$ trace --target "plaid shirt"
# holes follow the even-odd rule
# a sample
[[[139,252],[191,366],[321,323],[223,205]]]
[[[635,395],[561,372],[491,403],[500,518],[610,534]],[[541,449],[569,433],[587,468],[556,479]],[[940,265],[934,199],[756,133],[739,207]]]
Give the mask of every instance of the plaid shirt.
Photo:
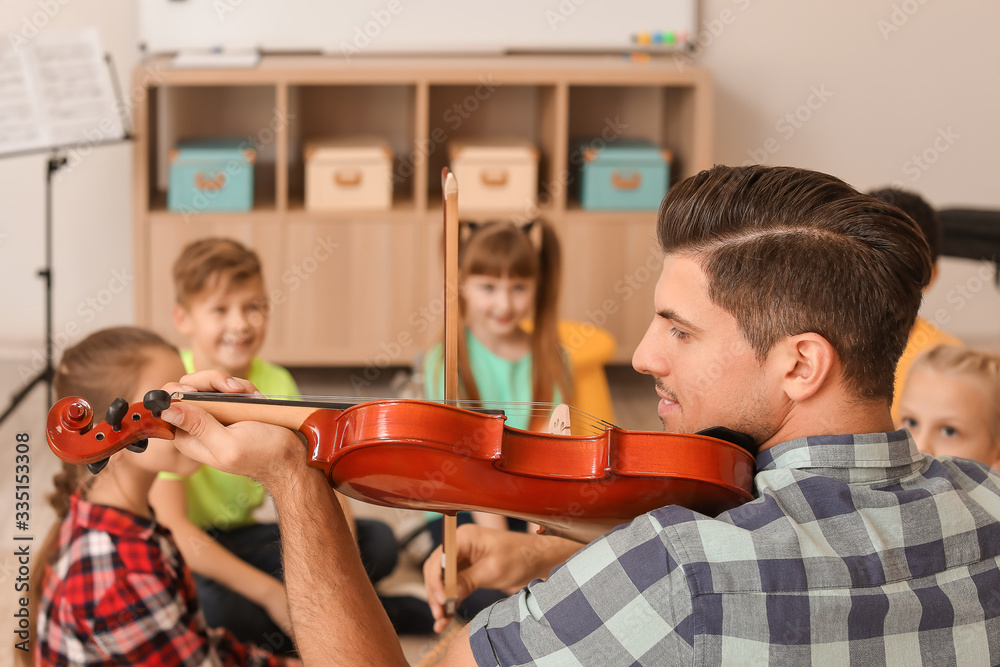
[[[675,505],[653,511],[591,543],[549,576],[479,614],[470,625],[471,647],[479,665],[690,665],[809,664],[998,665],[1000,657],[1000,477],[972,460],[922,457],[905,430],[884,434],[809,437],[782,443],[757,455],[756,500],[712,519]]]
[[[240,644],[227,630],[207,628],[198,604],[194,581],[168,531],[153,521],[116,508],[89,503],[73,495],[70,511],[61,525],[56,560],[46,570],[39,609],[36,665],[150,665],[246,665],[275,667],[300,663],[276,657],[253,645]]]

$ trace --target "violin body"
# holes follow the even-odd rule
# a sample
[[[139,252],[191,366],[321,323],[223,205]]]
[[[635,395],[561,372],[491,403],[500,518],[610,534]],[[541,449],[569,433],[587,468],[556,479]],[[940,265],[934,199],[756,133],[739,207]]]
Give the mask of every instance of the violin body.
[[[348,496],[377,505],[454,514],[461,510],[480,510],[537,522],[546,532],[586,542],[655,508],[675,503],[712,516],[750,500],[755,459],[735,444],[707,436],[626,431],[612,426],[595,435],[553,435],[508,428],[503,414],[487,414],[431,402],[399,399],[374,400],[348,407],[321,407],[298,401],[263,402],[250,399],[234,402],[219,394],[215,401],[198,394],[197,403],[225,424],[248,419],[279,424],[300,431],[307,441],[309,465],[322,470],[333,487]],[[138,403],[129,406],[118,432],[106,423],[90,428],[90,408],[83,399],[67,398],[54,405],[49,415],[47,434],[51,448],[62,459],[76,463],[91,463],[145,437],[173,438],[173,427],[157,417],[159,413]],[[173,400],[193,400],[191,394]]]

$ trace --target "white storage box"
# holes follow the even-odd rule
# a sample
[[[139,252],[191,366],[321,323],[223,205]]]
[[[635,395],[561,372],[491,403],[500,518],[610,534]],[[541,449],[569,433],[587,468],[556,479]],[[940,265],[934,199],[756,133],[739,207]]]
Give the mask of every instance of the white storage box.
[[[392,205],[392,149],[386,141],[376,138],[358,138],[309,142],[305,151],[305,208],[311,211],[351,210],[388,210]]]
[[[450,164],[460,186],[460,208],[467,211],[514,211],[534,209],[537,193],[538,151],[530,142],[523,140],[480,140],[476,141],[453,141],[450,145]]]

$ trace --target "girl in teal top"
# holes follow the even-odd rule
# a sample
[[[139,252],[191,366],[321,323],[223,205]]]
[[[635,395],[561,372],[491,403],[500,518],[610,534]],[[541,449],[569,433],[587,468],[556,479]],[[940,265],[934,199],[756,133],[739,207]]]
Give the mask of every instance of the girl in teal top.
[[[461,398],[474,401],[495,402],[558,402],[571,395],[568,363],[558,341],[557,316],[559,291],[560,255],[558,240],[552,227],[540,219],[520,227],[511,223],[463,224],[463,240],[459,252],[459,303],[466,334],[459,337],[458,361]],[[444,397],[443,354],[440,343],[426,354],[424,366],[425,394],[429,400],[440,400]],[[508,410],[507,426],[542,431],[547,423],[547,414],[532,414],[515,409]],[[531,333],[522,328],[521,323],[529,319],[534,322]]]
[[[570,373],[566,356],[559,344],[557,326],[560,266],[560,250],[554,230],[541,219],[522,226],[506,223],[491,223],[481,226],[463,223],[459,251],[459,304],[464,326],[464,335],[458,337],[459,398],[492,404],[501,403],[559,402],[571,396]],[[425,355],[424,368],[425,395],[430,401],[444,398],[443,346],[439,343]],[[508,427],[545,431],[548,421],[548,410],[518,409],[516,405],[505,409]],[[458,608],[459,616],[470,618],[482,608],[505,596],[504,592],[480,589],[466,598]],[[508,529],[506,517],[476,512],[473,516],[476,523],[493,528]],[[428,526],[434,545],[440,544],[442,522],[432,513]],[[527,320],[534,322],[530,334],[521,324]],[[459,524],[468,521],[468,515],[460,513]]]

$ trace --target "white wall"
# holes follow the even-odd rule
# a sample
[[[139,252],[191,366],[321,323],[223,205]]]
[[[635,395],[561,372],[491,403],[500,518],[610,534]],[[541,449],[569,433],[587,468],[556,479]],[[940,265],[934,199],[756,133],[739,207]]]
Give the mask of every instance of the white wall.
[[[893,182],[922,192],[934,206],[973,205],[1000,207],[1000,188],[994,187],[994,153],[1000,146],[1000,93],[995,88],[1000,59],[994,32],[1000,24],[1000,3],[981,0],[846,0],[837,2],[790,0],[702,0],[703,46],[693,59],[681,58],[681,64],[709,67],[716,77],[716,161],[737,164],[754,158],[830,171],[864,190]],[[117,288],[116,272],[131,275],[131,145],[97,148],[55,184],[55,333],[63,339],[78,328],[70,343],[96,328],[132,321],[132,295],[130,287],[93,307],[87,304]],[[43,351],[43,288],[34,272],[43,264],[44,157],[0,159],[0,217],[0,358],[15,359],[23,375]],[[137,62],[135,5],[129,0],[5,0],[0,5],[1,31],[25,29],[25,22],[63,27],[96,25],[114,59],[127,96],[130,70]],[[945,310],[945,329],[976,342],[991,342],[1000,328],[1000,299],[995,288],[978,280],[976,262],[944,260],[940,279],[927,297],[926,315]],[[926,152],[937,160],[924,171],[913,164],[912,157]],[[783,118],[798,113],[807,120],[794,126]],[[966,289],[972,298],[958,298],[958,288]],[[4,387],[16,387],[17,379],[6,379]]]
[[[119,287],[112,282],[116,270],[131,276],[131,144],[98,147],[81,156],[76,167],[58,172],[53,188],[54,290],[54,333],[62,340],[79,328],[71,343],[87,332],[110,325],[131,322],[133,314],[131,286],[108,297],[102,290]],[[44,285],[35,274],[45,261],[44,230],[46,155],[0,159],[0,285],[0,358],[17,361],[17,379],[5,378],[0,387],[13,389],[24,374],[34,372],[44,351]],[[11,31],[30,38],[36,28],[98,26],[105,49],[111,54],[124,92],[128,96],[131,69],[138,63],[134,6],[132,0],[5,0],[0,5],[0,33],[5,40]]]
[[[980,0],[844,0],[837,2],[790,0],[702,0],[701,20],[705,46],[693,61],[713,71],[716,83],[716,161],[735,165],[750,160],[807,167],[835,174],[863,190],[893,184],[919,192],[936,208],[963,206],[1000,208],[997,155],[1000,145],[1000,51],[997,47],[1000,3]],[[978,274],[992,275],[992,265],[947,258],[941,261],[939,278],[926,297],[922,314],[971,344],[1000,348],[1000,297],[990,278],[984,282]]]

